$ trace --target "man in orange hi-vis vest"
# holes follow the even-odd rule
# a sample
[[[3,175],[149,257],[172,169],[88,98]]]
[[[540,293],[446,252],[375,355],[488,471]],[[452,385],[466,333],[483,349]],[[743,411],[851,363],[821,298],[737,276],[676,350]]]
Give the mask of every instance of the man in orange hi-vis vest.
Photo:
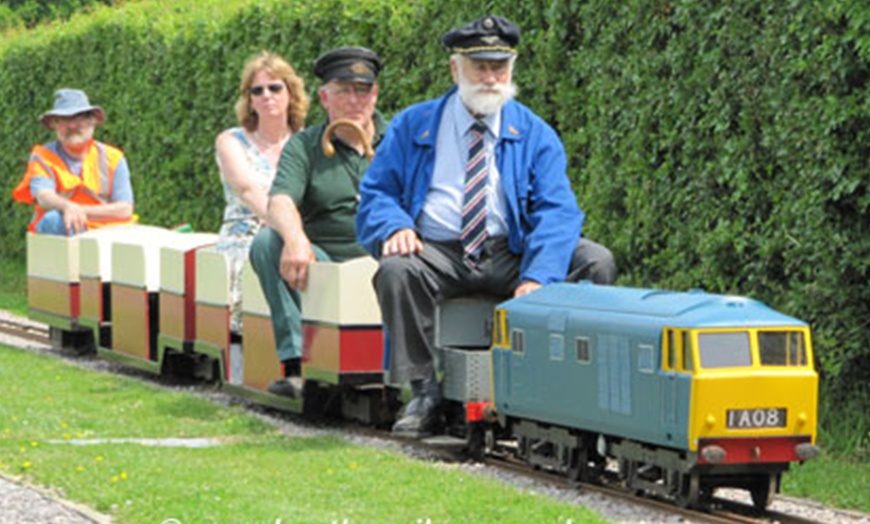
[[[25,176],[11,194],[16,201],[35,205],[35,213],[28,231],[45,234],[70,235],[111,224],[126,223],[133,221],[133,195],[128,165],[121,150],[93,139],[95,127],[106,121],[102,107],[91,105],[84,91],[72,89],[60,89],[55,94],[55,103],[51,110],[41,115],[40,120],[44,125],[55,132],[57,140],[32,148]]]

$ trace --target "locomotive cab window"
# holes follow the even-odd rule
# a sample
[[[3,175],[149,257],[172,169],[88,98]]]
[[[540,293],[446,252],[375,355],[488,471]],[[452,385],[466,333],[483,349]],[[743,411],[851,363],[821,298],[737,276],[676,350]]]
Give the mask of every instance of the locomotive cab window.
[[[759,358],[762,366],[807,366],[807,357],[803,333],[799,331],[758,331]]]
[[[750,340],[750,333],[746,331],[738,331],[734,332],[698,332],[698,348],[701,368],[708,368],[747,367],[752,365],[752,360]]]
[[[515,330],[511,330],[511,348],[514,354],[520,356],[524,355],[525,351],[525,340],[524,331],[517,329],[513,329]]]
[[[662,355],[662,367],[665,371],[686,372],[691,372],[693,369],[693,364],[691,340],[691,333],[684,329],[665,329],[663,340]]]
[[[691,339],[691,333],[687,331],[683,331],[682,336],[681,361],[682,369],[687,372],[691,372],[694,368],[693,361]]]

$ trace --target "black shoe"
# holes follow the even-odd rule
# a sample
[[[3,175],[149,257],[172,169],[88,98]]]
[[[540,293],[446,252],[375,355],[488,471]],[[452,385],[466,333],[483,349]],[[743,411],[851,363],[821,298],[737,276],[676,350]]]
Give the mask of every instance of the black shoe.
[[[295,376],[293,377],[287,377],[274,382],[268,386],[268,391],[275,395],[296,399],[302,398],[303,387],[304,383],[301,377]]]
[[[440,424],[440,412],[437,401],[429,397],[418,397],[411,400],[406,407],[404,415],[392,426],[392,434],[398,437],[415,438],[415,439],[424,438],[433,435],[438,431]]]

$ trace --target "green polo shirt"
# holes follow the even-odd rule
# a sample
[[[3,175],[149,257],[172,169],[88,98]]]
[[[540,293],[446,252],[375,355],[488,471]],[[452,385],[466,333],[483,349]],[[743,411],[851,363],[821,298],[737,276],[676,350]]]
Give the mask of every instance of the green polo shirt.
[[[361,179],[370,164],[366,157],[333,136],[332,141],[336,151],[334,157],[327,157],[321,149],[321,139],[327,125],[323,123],[300,131],[290,139],[282,151],[277,174],[270,191],[270,195],[284,194],[292,198],[302,217],[304,230],[311,242],[323,248],[330,257],[339,261],[366,255],[368,253],[356,242],[355,221],[359,199],[359,187]],[[372,146],[376,148],[381,140],[386,129],[386,121],[381,113],[376,111],[374,118],[376,131]]]

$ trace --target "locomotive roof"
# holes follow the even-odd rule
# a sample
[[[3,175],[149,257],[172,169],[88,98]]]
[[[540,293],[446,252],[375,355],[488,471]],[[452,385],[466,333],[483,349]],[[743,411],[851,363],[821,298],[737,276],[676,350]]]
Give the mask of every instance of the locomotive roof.
[[[504,302],[500,307],[510,310],[566,309],[579,312],[584,311],[595,315],[613,313],[660,319],[665,324],[684,327],[761,326],[765,325],[792,326],[806,326],[804,322],[776,311],[756,300],[745,297],[711,294],[699,290],[684,292],[597,285],[588,282],[552,284],[541,288],[533,293]]]

